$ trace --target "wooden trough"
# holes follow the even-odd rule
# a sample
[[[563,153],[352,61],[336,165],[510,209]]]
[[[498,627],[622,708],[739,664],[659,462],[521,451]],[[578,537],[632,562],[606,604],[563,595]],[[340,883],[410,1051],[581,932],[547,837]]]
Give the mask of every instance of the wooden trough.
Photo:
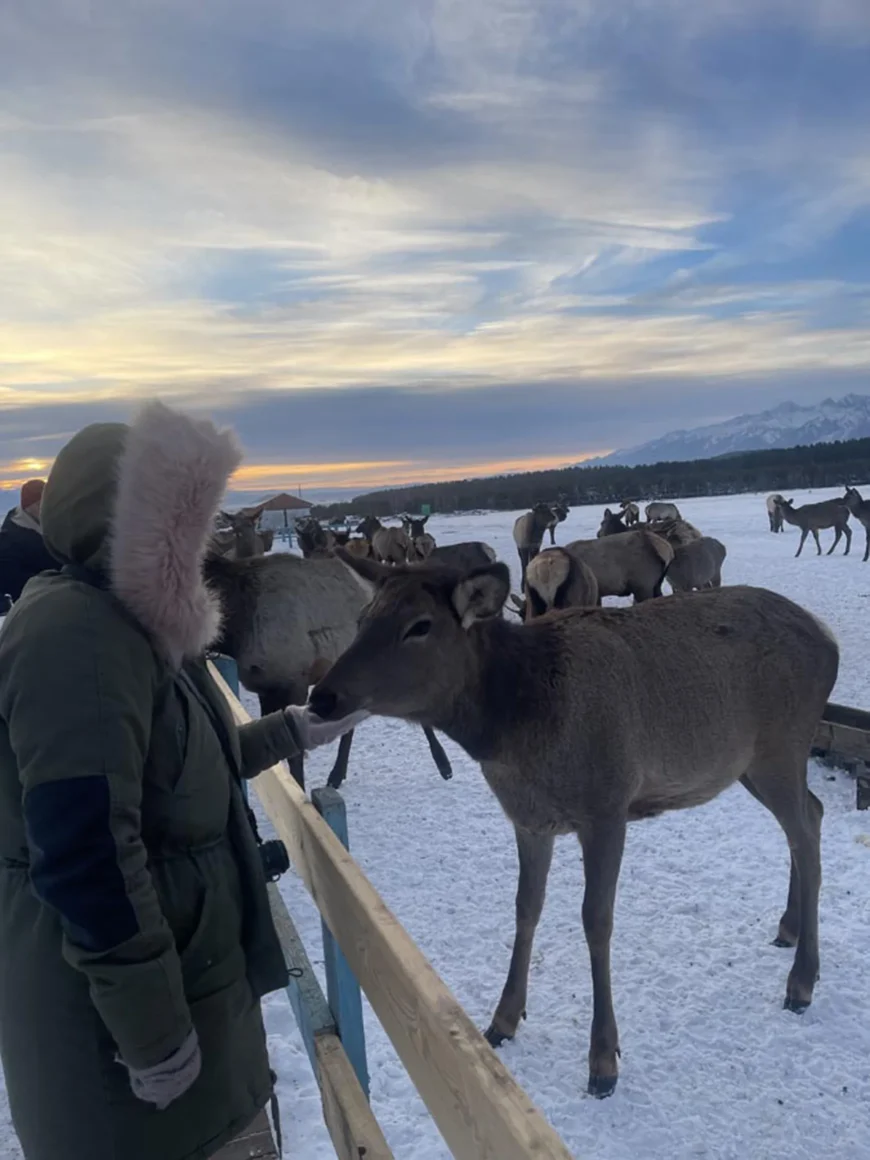
[[[856,803],[859,810],[870,809],[870,712],[828,702],[813,742],[812,754],[829,766],[846,770],[856,777]]]

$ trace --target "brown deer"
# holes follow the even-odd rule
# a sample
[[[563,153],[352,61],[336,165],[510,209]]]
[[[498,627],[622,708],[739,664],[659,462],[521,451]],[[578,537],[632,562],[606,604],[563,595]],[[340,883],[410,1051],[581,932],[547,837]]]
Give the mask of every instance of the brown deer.
[[[513,537],[516,544],[521,566],[523,591],[525,586],[525,575],[528,564],[541,549],[543,538],[548,529],[554,528],[558,521],[550,505],[538,502],[532,510],[516,519],[513,529]]]
[[[615,513],[610,508],[606,508],[603,515],[600,527],[597,533],[598,538],[620,534],[630,530],[625,517],[625,513]]]
[[[785,501],[783,496],[777,492],[768,496],[766,500],[766,504],[769,520],[769,528],[772,533],[779,533],[783,532],[783,519],[780,507]]]
[[[721,583],[721,569],[727,554],[725,546],[717,539],[710,537],[701,537],[678,545],[674,546],[674,558],[667,572],[667,579],[673,592],[719,587]]]
[[[865,530],[865,551],[862,561],[867,562],[870,551],[870,501],[864,500],[859,491],[853,487],[847,486],[844,502],[853,516],[861,523]]]
[[[842,536],[846,536],[846,545],[844,555],[848,555],[851,547],[852,532],[848,525],[850,510],[842,499],[838,498],[795,508],[792,500],[784,500],[777,505],[782,517],[785,521],[801,529],[801,538],[794,558],[799,557],[807,537],[811,531],[816,544],[818,556],[822,554],[818,531],[834,527],[835,537],[827,556],[832,554]]]
[[[523,619],[530,620],[551,610],[572,607],[594,607],[600,604],[599,587],[594,573],[583,561],[564,549],[556,547],[543,551],[530,562],[526,576],[526,596],[524,605],[512,593],[512,599],[523,615]]]
[[[622,517],[627,527],[632,527],[640,522],[639,506],[634,501],[623,500],[619,502],[622,510]]]
[[[675,504],[670,502],[654,501],[646,505],[645,510],[645,516],[648,523],[658,519],[672,519],[677,520],[681,518],[679,510]]]
[[[371,588],[332,554],[307,559],[288,553],[232,560],[207,554],[203,570],[207,584],[220,598],[223,615],[221,637],[214,647],[237,661],[241,685],[258,696],[262,715],[306,701],[309,688],[353,640],[358,616],[370,597]],[[340,738],[337,757],[327,784],[337,789],[346,778],[353,731]],[[439,772],[446,780],[453,776],[449,760],[433,731],[425,728],[426,739]],[[289,763],[294,777],[304,787],[304,765],[302,755]]]
[[[358,525],[357,530],[370,541],[374,558],[381,562],[395,564],[406,563],[413,555],[413,545],[411,539],[402,528],[386,527],[375,516],[367,516]]]
[[[515,940],[507,981],[486,1036],[493,1046],[513,1037],[525,1010],[534,932],[540,917],[556,835],[576,835],[582,848],[586,878],[582,917],[590,956],[593,996],[588,1091],[598,1097],[609,1095],[617,1084],[619,1041],[611,994],[610,949],[614,904],[628,822],[706,803],[738,780],[776,816],[792,850],[788,902],[779,926],[778,945],[796,946],[784,1007],[799,1013],[810,1004],[819,969],[818,910],[822,805],[807,787],[807,761],[813,736],[838,673],[838,647],[828,630],[806,611],[775,592],[749,587],[720,588],[618,609],[568,610],[519,625],[501,618],[511,578],[502,562],[467,574],[425,566],[391,569],[361,560],[352,565],[378,589],[361,618],[357,639],[312,692],[309,705],[321,718],[336,719],[358,709],[438,728],[475,758],[516,832],[519,861]]]
[[[558,524],[566,520],[570,510],[566,503],[560,502],[551,506],[552,518],[546,527],[550,537],[550,544],[555,546],[555,530]]]
[[[632,596],[637,603],[662,596],[662,583],[674,556],[674,548],[666,541],[642,528],[593,540],[580,540],[569,543],[562,550],[584,563],[593,573],[597,581],[600,597],[611,596],[621,597]]]

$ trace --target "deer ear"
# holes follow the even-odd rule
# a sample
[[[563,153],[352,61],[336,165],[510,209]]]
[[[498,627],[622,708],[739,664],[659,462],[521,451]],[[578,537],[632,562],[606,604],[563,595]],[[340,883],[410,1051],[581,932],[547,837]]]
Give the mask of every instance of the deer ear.
[[[395,574],[395,570],[389,565],[383,564],[370,557],[356,557],[341,546],[336,546],[334,553],[343,563],[360,576],[371,583],[378,584]]]
[[[468,629],[475,621],[494,617],[500,614],[510,592],[510,572],[504,563],[496,563],[488,567],[472,572],[455,585],[452,595],[453,606],[464,628]]]

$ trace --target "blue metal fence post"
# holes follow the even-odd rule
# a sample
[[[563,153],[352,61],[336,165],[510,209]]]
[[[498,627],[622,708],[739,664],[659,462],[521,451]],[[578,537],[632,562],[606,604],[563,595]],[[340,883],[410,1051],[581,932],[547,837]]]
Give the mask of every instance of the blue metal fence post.
[[[343,954],[325,923],[322,926],[328,1002],[336,1023],[339,1037],[367,1098],[370,1094],[360,987]],[[347,820],[345,803],[339,792],[329,787],[314,789],[311,795],[312,803],[346,849],[349,849]]]
[[[237,663],[234,658],[221,654],[214,654],[211,658],[214,665],[234,695],[238,698],[240,693],[240,686]],[[248,788],[247,783],[242,781],[242,790],[245,800],[248,801]]]

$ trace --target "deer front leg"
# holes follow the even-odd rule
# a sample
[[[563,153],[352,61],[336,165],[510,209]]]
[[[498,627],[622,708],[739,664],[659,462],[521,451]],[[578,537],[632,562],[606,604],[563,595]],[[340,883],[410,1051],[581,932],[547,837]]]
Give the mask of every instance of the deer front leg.
[[[835,527],[835,536],[832,545],[827,554],[831,555],[834,551],[842,535],[842,529],[839,527]]]
[[[846,545],[844,555],[849,555],[851,547],[852,535],[852,531],[847,523],[842,530],[846,538]]]
[[[453,770],[449,759],[443,747],[434,732],[430,727],[424,726],[423,730],[433,758],[440,774],[444,780],[450,780],[453,776]]]
[[[583,851],[585,887],[582,916],[590,957],[593,991],[593,1016],[590,1041],[588,1093],[599,1098],[611,1095],[616,1086],[618,1075],[617,1057],[619,1053],[618,1031],[613,1009],[610,970],[610,946],[616,890],[625,841],[626,823],[624,818],[593,819],[579,835]]]
[[[799,545],[797,550],[795,554],[795,558],[799,557],[803,548],[805,542],[808,535],[809,529],[802,529]]]
[[[490,1026],[484,1036],[493,1047],[497,1047],[507,1039],[513,1038],[521,1018],[525,1016],[529,967],[535,931],[543,908],[554,843],[554,837],[533,834],[516,827],[515,831],[519,860],[519,878],[516,899],[516,927],[515,940],[507,980]]]
[[[338,790],[346,778],[353,733],[353,729],[341,736],[336,760],[327,780],[327,786]]]
[[[865,528],[865,551],[863,559],[863,562],[866,562],[870,556],[870,523]]]

